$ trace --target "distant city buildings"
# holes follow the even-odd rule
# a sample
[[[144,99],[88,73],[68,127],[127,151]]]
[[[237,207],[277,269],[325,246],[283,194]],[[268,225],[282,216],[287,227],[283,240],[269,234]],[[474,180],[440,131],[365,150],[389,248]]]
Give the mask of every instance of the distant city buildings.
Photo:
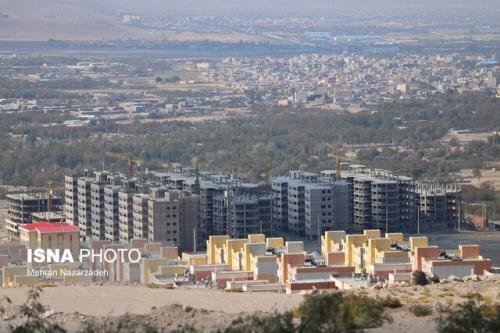
[[[113,93],[93,93],[92,101],[85,100],[69,104],[67,99],[57,98],[40,98],[36,99],[10,98],[0,99],[0,112],[38,111],[48,113],[64,112],[74,117],[63,122],[60,126],[73,127],[88,126],[94,119],[126,120],[130,118],[156,118],[183,116],[198,116],[225,117],[226,111],[239,108],[239,115],[254,111],[251,106],[268,106],[318,108],[334,110],[368,110],[379,104],[403,99],[425,99],[435,95],[454,93],[479,93],[494,97],[500,89],[496,76],[500,67],[497,60],[478,55],[449,54],[445,56],[391,52],[381,56],[354,52],[337,54],[301,54],[288,57],[230,57],[208,60],[184,61],[176,59],[168,60],[167,65],[180,71],[192,72],[193,79],[184,80],[177,76],[167,77],[155,76],[156,71],[150,69],[148,78],[136,73],[134,65],[125,61],[120,63],[112,61],[82,61],[68,65],[26,68],[22,74],[12,72],[9,65],[2,69],[2,74],[24,80],[49,82],[66,79],[75,80],[84,77],[105,81],[112,85],[125,84],[143,85],[145,79],[159,86],[166,84],[188,85],[193,93],[169,98],[148,94],[143,97],[124,100]],[[122,21],[126,24],[137,24],[142,21],[138,15],[125,14]],[[12,139],[27,140],[26,135],[11,133]],[[208,84],[217,86],[213,90],[197,89]]]
[[[141,23],[142,20],[140,15],[132,14],[124,14],[122,18],[122,22],[125,24],[137,24]]]

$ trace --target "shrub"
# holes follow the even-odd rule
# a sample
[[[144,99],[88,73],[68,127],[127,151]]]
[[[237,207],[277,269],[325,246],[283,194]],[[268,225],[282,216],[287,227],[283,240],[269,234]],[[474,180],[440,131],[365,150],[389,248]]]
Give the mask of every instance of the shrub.
[[[228,333],[348,333],[361,332],[365,329],[379,326],[385,321],[391,319],[384,314],[384,300],[351,294],[334,293],[328,294],[307,295],[295,312],[276,313],[266,316],[253,316],[240,318],[232,323],[231,327],[219,332]]]
[[[298,332],[318,333],[327,332],[357,332],[361,331],[365,328],[370,328],[380,326],[385,321],[390,321],[389,317],[385,315],[383,301],[365,296],[361,296],[353,294],[333,293],[334,294],[311,295],[307,295],[296,311],[300,321]]]
[[[292,312],[288,311],[283,313],[276,313],[265,316],[254,315],[240,318],[232,322],[231,326],[218,333],[290,333],[297,332],[297,328],[293,321],[293,316]]]
[[[433,311],[431,306],[427,305],[418,304],[411,306],[409,309],[410,312],[417,317],[420,317],[427,316],[431,315]]]
[[[428,284],[427,278],[425,273],[421,271],[415,271],[413,274],[413,283],[417,285],[423,286]]]
[[[46,318],[45,314],[48,309],[39,302],[40,294],[42,292],[42,288],[33,288],[28,291],[28,296],[26,302],[20,306],[18,310],[9,318],[9,330],[13,333],[64,333],[67,331],[61,326]]]
[[[440,281],[440,279],[438,275],[434,274],[430,276],[429,279],[432,283],[439,283]]]
[[[159,330],[145,321],[141,316],[135,316],[127,313],[115,318],[109,317],[99,320],[90,318],[82,323],[81,333],[159,333]]]
[[[500,304],[492,304],[490,305],[484,304],[483,299],[479,294],[475,294],[465,303],[457,306],[455,310],[450,311],[447,317],[443,312],[438,320],[438,333],[496,333],[500,332]]]
[[[389,308],[398,308],[402,306],[402,304],[399,298],[388,296],[388,297],[382,300],[383,306]]]

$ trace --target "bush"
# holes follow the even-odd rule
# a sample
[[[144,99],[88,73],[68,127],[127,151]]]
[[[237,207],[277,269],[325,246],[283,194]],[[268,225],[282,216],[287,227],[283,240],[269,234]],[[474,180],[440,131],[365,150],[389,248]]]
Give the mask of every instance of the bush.
[[[65,333],[66,331],[62,326],[46,318],[45,314],[48,309],[39,302],[40,294],[43,290],[40,288],[33,288],[28,291],[28,296],[26,302],[20,306],[18,310],[10,316],[8,320],[9,322],[8,326],[11,333]],[[6,310],[2,308],[1,312],[5,314]]]
[[[357,332],[361,331],[365,328],[371,328],[379,326],[385,321],[389,321],[391,319],[385,315],[383,301],[365,296],[361,296],[353,294],[333,293],[334,294],[311,295],[307,295],[296,311],[296,313],[300,319],[300,323],[298,332],[319,333],[326,332]]]
[[[110,317],[99,320],[90,318],[82,324],[81,333],[159,333],[160,331],[155,327],[146,322],[142,317],[133,315],[127,313],[116,318]]]
[[[438,275],[434,274],[429,277],[430,282],[435,283],[439,283],[440,281],[440,279]]]
[[[431,306],[427,305],[416,304],[416,305],[411,306],[409,309],[410,312],[417,317],[420,317],[427,316],[431,315],[433,311]]]
[[[490,305],[484,304],[482,297],[476,293],[475,295],[471,296],[467,302],[458,306],[454,311],[451,311],[446,317],[443,313],[438,320],[438,333],[496,333],[500,332],[500,304],[496,304]]]
[[[423,286],[428,284],[427,278],[425,273],[421,271],[415,271],[413,274],[413,283],[417,285]]]
[[[295,312],[276,313],[266,316],[252,316],[235,320],[230,327],[220,332],[227,333],[345,333],[361,332],[366,328],[371,328],[379,326],[385,321],[391,319],[384,314],[384,301],[359,295],[339,293],[331,294],[307,295]]]
[[[231,326],[224,330],[218,333],[289,333],[298,332],[293,321],[293,313],[289,311],[282,313],[275,313],[270,315],[264,316],[253,315],[251,316],[240,318],[232,322]]]
[[[383,306],[389,308],[398,308],[402,306],[402,304],[399,298],[388,296],[388,297],[382,300]]]

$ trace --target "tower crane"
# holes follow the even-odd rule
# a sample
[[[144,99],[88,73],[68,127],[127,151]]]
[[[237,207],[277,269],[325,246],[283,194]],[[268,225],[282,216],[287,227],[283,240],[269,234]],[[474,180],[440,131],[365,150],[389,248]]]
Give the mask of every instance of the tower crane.
[[[134,158],[133,157],[130,153],[117,153],[109,151],[107,151],[106,154],[108,156],[119,160],[123,160],[128,162],[128,170],[127,174],[128,178],[132,178],[134,175],[134,171],[135,167],[140,165],[144,162],[142,160]]]

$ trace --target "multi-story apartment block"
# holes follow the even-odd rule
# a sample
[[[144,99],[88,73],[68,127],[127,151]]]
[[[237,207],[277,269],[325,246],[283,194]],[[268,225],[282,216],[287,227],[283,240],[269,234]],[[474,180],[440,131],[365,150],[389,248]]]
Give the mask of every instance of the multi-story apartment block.
[[[269,191],[259,185],[247,183],[232,179],[226,183],[226,187],[223,191],[213,198],[213,217],[215,234],[228,234],[232,237],[240,237],[245,234],[254,233],[266,232],[270,233],[272,228],[272,200]]]
[[[212,182],[202,181],[200,185],[200,233],[199,237],[205,239],[210,235],[214,234],[218,234],[215,229],[214,218],[214,199],[215,197],[223,195],[224,189],[219,185]]]
[[[121,189],[121,184],[112,184],[104,186],[104,226],[105,232],[104,236],[106,240],[113,241],[118,241],[119,237],[119,192]]]
[[[224,191],[213,198],[213,229],[215,235],[222,235],[228,233],[227,212],[228,211],[227,198]]]
[[[148,219],[149,223],[148,230],[148,239],[153,242],[166,241],[177,245],[180,241],[180,204],[178,192],[170,191],[166,188],[152,189],[150,200],[148,202]]]
[[[78,208],[78,222],[80,230],[80,238],[83,242],[92,238],[92,215],[91,192],[91,186],[93,178],[89,172],[85,172],[84,176],[78,178],[77,182],[78,200],[77,204]]]
[[[79,223],[78,218],[78,176],[65,176],[65,191],[64,210],[64,214],[66,218],[66,222],[74,225],[78,226]]]
[[[200,199],[199,195],[184,191],[181,196],[180,201],[180,238],[179,245],[183,250],[196,252],[198,248],[198,244],[200,243],[200,234],[199,215]]]
[[[371,187],[373,179],[365,177],[356,177],[353,181],[353,225],[355,229],[363,230],[364,229],[370,229],[372,220],[371,197],[372,194]]]
[[[313,183],[317,182],[318,178],[316,174],[298,171],[290,171],[287,191],[288,197],[288,231],[297,235],[305,235],[305,186],[309,183]]]
[[[352,185],[353,219],[353,228],[357,231],[368,228],[380,228],[391,232],[402,231],[415,231],[416,211],[416,195],[415,188],[416,182],[413,178],[397,175],[386,170],[368,169],[361,165],[350,165],[348,171],[342,175],[342,178]]]
[[[199,213],[199,196],[190,193],[185,191],[173,190],[166,188],[156,188],[151,190],[151,195],[148,201],[148,240],[155,242],[168,242],[177,245],[186,250],[190,250],[194,248],[196,233],[197,233]]]
[[[305,235],[310,238],[318,238],[324,231],[331,230],[344,230],[348,229],[351,223],[351,215],[349,197],[349,184],[344,181],[330,181],[332,180],[315,183],[310,183],[305,185]]]
[[[133,238],[138,239],[148,239],[149,235],[149,223],[148,219],[149,213],[148,214],[149,204],[148,205],[149,198],[149,194],[140,193],[133,195]]]
[[[135,179],[127,179],[122,181],[122,185],[118,193],[119,234],[120,241],[127,242],[134,237],[134,198],[135,194],[140,193],[144,194],[149,193],[149,189],[152,184],[139,182]],[[137,238],[147,238],[147,231],[146,236]],[[142,207],[136,207],[139,209],[142,211]]]
[[[395,232],[416,232],[419,225],[453,227],[459,219],[460,201],[460,190],[456,188],[437,189],[417,184],[414,179],[383,170],[367,168],[361,165],[338,164],[336,170],[325,170],[318,174],[291,170],[288,175],[274,178],[270,185],[260,185],[246,182],[234,176],[199,173],[195,168],[180,168],[174,172],[150,172],[147,181],[126,180],[106,172],[85,173],[83,177],[66,176],[66,201],[65,212],[69,221],[78,221],[82,239],[108,239],[114,241],[127,241],[133,238],[143,238],[169,240],[191,250],[197,245],[202,245],[207,236],[228,234],[232,237],[243,237],[251,233],[277,234],[287,232],[300,236],[315,238],[325,230],[336,229],[353,231],[374,228]],[[165,200],[165,195],[172,191],[179,191],[178,198],[186,198],[188,193],[197,198],[198,208],[189,209],[189,213],[198,212],[197,219],[191,216],[183,229],[175,229],[173,224],[168,225],[150,223],[151,209],[165,201],[174,203],[180,199]],[[77,201],[75,204],[75,183]],[[75,205],[78,213],[75,219]],[[153,190],[150,197],[149,189]]]
[[[8,204],[7,213],[7,217],[5,221],[5,228],[9,236],[13,238],[19,238],[19,226],[26,224],[32,223],[32,214],[35,213],[45,212],[49,210],[52,212],[60,212],[62,207],[62,198],[58,196],[54,196],[50,197],[48,193],[14,193],[6,195],[7,206]]]
[[[278,177],[273,179],[271,185],[272,193],[272,224],[273,232],[284,232],[288,231],[288,187],[289,177]]]
[[[106,239],[106,220],[108,223],[108,239],[115,238],[115,234],[114,229],[116,224],[116,230],[118,230],[118,195],[119,185],[122,179],[121,175],[112,175],[108,172],[104,171],[96,171],[94,174],[94,180],[90,183],[91,195],[91,221],[92,239],[98,240],[102,240]],[[112,229],[109,228],[113,225]]]
[[[461,205],[461,192],[460,188],[454,185],[422,184],[417,185],[418,203],[418,207],[419,209],[417,219],[418,228],[421,230],[438,229],[448,229],[458,225],[458,221],[462,218]]]
[[[371,204],[372,228],[384,230],[386,232],[400,231],[402,227],[400,220],[399,187],[397,182],[389,180],[376,180],[371,183]]]

